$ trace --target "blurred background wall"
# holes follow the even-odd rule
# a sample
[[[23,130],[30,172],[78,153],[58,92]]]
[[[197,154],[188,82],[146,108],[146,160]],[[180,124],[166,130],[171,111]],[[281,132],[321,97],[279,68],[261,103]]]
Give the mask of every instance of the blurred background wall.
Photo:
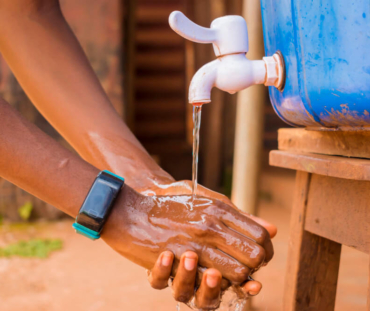
[[[160,165],[177,179],[191,179],[192,127],[192,108],[187,102],[187,92],[190,80],[197,69],[215,58],[211,45],[194,44],[185,40],[172,31],[168,25],[168,16],[174,10],[180,10],[201,26],[209,26],[212,20],[220,16],[234,14],[243,15],[243,0],[237,0],[77,0],[61,0],[62,11],[81,44],[110,99],[118,112],[128,124],[138,138]],[[215,89],[212,94],[213,104],[203,106],[199,174],[200,182],[207,187],[231,195],[237,95],[230,95]],[[0,180],[0,216],[13,220],[21,220],[19,208],[32,205],[31,219],[42,217],[53,220],[63,215],[57,210],[4,180]],[[0,56],[0,95],[23,114],[28,119],[67,148],[71,148],[31,104],[2,58]],[[266,166],[268,151],[276,147],[277,129],[285,124],[276,116],[266,96],[263,113],[264,119],[262,163]]]

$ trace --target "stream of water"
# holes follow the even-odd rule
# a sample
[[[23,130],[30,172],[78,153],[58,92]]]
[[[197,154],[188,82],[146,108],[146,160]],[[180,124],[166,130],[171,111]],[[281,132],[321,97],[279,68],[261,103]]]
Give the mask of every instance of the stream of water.
[[[193,125],[194,123],[193,132],[193,144],[192,165],[192,202],[194,207],[194,201],[196,197],[197,192],[198,178],[198,170],[199,148],[199,136],[201,121],[201,116],[202,106],[200,105],[198,106],[193,106]]]

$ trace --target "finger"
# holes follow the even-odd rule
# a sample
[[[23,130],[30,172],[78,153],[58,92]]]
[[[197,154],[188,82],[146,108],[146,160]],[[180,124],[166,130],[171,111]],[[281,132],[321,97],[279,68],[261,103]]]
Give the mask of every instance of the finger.
[[[264,263],[265,259],[265,252],[264,248],[250,239],[245,237],[223,225],[223,230],[220,230],[215,240],[219,242],[215,246],[222,251],[227,254],[239,261],[239,262],[252,269],[257,269]]]
[[[246,215],[232,209],[227,210],[222,210],[220,217],[223,223],[235,231],[251,239],[260,245],[265,249],[266,255],[265,260],[266,262],[270,261],[274,254],[273,247],[268,231],[263,227],[248,217]]]
[[[234,284],[241,284],[247,280],[251,272],[251,270],[247,267],[234,258],[217,249],[211,248],[204,248],[201,255],[199,259],[199,265],[204,267],[216,269],[221,272],[222,276],[227,279]]]
[[[157,260],[155,265],[149,275],[148,280],[151,286],[155,289],[164,289],[164,288],[168,287],[168,281],[171,274],[172,266],[173,261],[174,257],[173,253],[169,251],[166,251],[162,253],[161,254]]]
[[[254,280],[252,281],[248,281],[247,284],[246,282],[242,288],[243,292],[247,295],[249,296],[253,296],[258,295],[262,288],[262,284],[259,282]]]
[[[171,276],[174,277],[176,276],[179,265],[181,254],[187,252],[185,251],[189,251],[179,246],[176,251],[174,257],[175,257],[173,261],[172,268]],[[200,263],[198,262],[197,272],[196,275],[195,288],[199,288],[202,280],[203,274],[203,273],[208,269],[198,264]],[[225,278],[222,278],[221,285],[222,290],[225,290],[231,286],[230,281]],[[202,253],[201,249],[198,249],[197,254],[198,252],[198,257],[202,258]],[[195,244],[190,248],[196,249],[198,248]],[[188,245],[187,248],[189,247]]]
[[[267,230],[269,234],[271,239],[275,237],[277,233],[277,227],[274,225],[261,218],[258,217],[251,214],[246,213],[242,212],[245,216],[250,218],[262,226]]]
[[[215,269],[208,269],[203,275],[202,281],[200,286],[196,294],[195,301],[196,307],[202,310],[213,310],[219,307],[220,301],[221,281],[222,277],[220,272]]]
[[[183,254],[180,259],[180,262],[177,269],[176,275],[172,283],[173,295],[176,301],[185,303],[189,301],[193,297],[194,293],[195,281],[197,270],[198,259],[198,255],[192,251],[188,251]]]
[[[265,240],[270,238],[268,233],[266,229],[244,214],[234,209],[227,206],[222,206],[219,211],[220,215],[220,220],[229,227],[233,229],[250,238],[256,242],[261,245],[265,242]]]
[[[216,199],[232,207],[246,216],[259,224],[265,228],[268,232],[271,238],[275,237],[277,233],[277,229],[276,226],[258,217],[251,214],[246,213],[238,209],[227,196],[221,194],[213,191],[202,186],[201,186],[198,191],[200,195],[204,195],[205,197],[209,197],[215,199]]]
[[[195,284],[195,288],[199,288],[201,284],[203,277],[204,274],[207,270],[207,268],[202,267],[198,265],[197,273],[196,278]],[[231,285],[230,281],[224,278],[222,278],[221,283],[221,291],[224,291],[228,289]]]

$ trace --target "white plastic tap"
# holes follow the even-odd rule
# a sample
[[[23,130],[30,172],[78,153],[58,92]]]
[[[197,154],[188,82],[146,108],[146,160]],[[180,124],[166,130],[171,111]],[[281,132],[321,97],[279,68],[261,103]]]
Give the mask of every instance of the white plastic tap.
[[[245,55],[248,51],[248,32],[245,20],[240,16],[226,16],[215,19],[211,24],[210,28],[202,27],[194,23],[185,16],[182,12],[174,11],[169,15],[169,23],[172,29],[180,35],[189,40],[200,43],[212,43],[217,59],[205,65],[197,71],[191,82],[189,92],[189,103],[194,104],[207,103],[211,102],[211,88],[216,87],[231,94],[256,84],[263,84],[267,86],[274,86],[282,90],[284,83],[284,62],[281,53],[276,53],[272,56],[263,57],[263,60],[248,60]]]

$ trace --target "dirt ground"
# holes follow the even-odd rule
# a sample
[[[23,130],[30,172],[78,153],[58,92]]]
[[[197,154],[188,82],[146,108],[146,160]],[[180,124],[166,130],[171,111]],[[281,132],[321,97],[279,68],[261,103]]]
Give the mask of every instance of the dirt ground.
[[[40,223],[23,226],[10,227],[5,224],[0,229],[0,247],[23,239],[29,239],[34,237],[59,238],[64,242],[63,249],[52,253],[48,259],[22,258],[0,258],[0,311],[119,311],[123,310],[128,311],[146,310],[155,311],[176,311],[176,304],[172,298],[170,289],[159,291],[151,289],[147,282],[145,270],[133,264],[113,251],[101,241],[92,242],[74,233],[71,219],[52,223]],[[254,277],[263,283],[264,287],[260,295],[252,299],[253,310],[268,311],[281,311],[285,267],[287,263],[287,256],[290,210],[294,181],[294,175],[288,172],[276,171],[272,170],[263,174],[261,182],[262,188],[259,210],[261,216],[277,225],[280,231],[274,240],[275,256],[272,262]],[[369,270],[369,256],[349,248],[343,246],[337,296],[336,311],[366,311],[366,298]],[[186,306],[181,305],[181,310],[189,310]]]

